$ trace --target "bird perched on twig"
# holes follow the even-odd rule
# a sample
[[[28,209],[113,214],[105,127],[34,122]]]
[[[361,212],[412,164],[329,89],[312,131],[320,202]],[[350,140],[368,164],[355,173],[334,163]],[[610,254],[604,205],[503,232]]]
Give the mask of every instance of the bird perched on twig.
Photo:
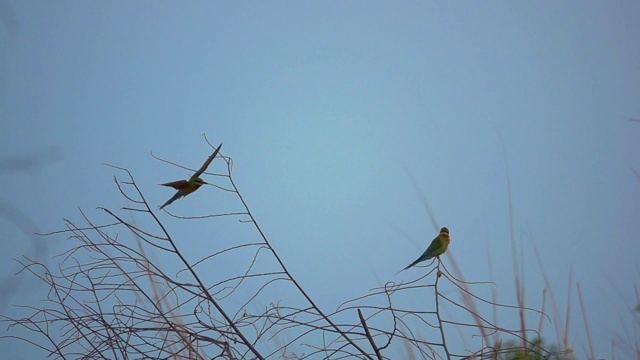
[[[180,198],[188,195],[194,192],[198,189],[203,185],[207,183],[199,177],[207,168],[211,163],[217,155],[222,145],[222,142],[208,158],[196,173],[194,173],[189,180],[181,180],[165,183],[159,185],[165,186],[172,187],[177,190],[176,194],[167,201],[166,203],[159,207],[159,209],[162,209],[176,200]]]
[[[440,231],[439,235],[432,241],[430,245],[420,257],[412,263],[399,272],[406,270],[420,262],[428,260],[441,255],[446,251],[450,242],[449,233],[448,228],[442,227]]]

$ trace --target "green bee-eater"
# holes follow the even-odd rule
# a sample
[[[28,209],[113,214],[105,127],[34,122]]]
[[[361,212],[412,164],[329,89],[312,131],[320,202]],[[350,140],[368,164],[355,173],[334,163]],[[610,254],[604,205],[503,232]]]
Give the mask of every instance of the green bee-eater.
[[[446,251],[450,242],[449,233],[449,229],[443,226],[440,231],[439,235],[432,241],[430,245],[424,253],[416,260],[405,268],[400,271],[406,270],[420,262],[428,260],[441,255]]]
[[[162,205],[159,209],[162,209],[176,200],[180,198],[188,195],[195,191],[203,185],[208,184],[199,177],[207,168],[217,155],[222,145],[222,142],[214,151],[196,173],[188,180],[182,180],[161,184],[160,185],[172,187],[178,190],[174,196],[169,199],[166,203]]]

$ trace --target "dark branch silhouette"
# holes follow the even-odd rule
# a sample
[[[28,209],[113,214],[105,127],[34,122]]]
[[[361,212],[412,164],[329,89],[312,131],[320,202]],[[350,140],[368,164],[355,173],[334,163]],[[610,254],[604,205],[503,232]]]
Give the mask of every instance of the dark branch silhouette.
[[[158,212],[149,203],[129,170],[109,164],[116,171],[115,182],[118,192],[132,204],[117,211],[98,207],[102,221],[96,222],[81,209],[82,226],[65,219],[66,229],[41,235],[66,234],[69,248],[56,257],[56,266],[49,267],[38,260],[25,257],[19,260],[23,273],[29,273],[50,287],[44,305],[21,305],[25,318],[2,317],[0,321],[9,325],[9,330],[21,328],[30,335],[6,335],[2,337],[19,338],[43,350],[52,358],[80,358],[263,359],[270,358],[297,359],[320,358],[394,359],[402,351],[425,359],[497,358],[520,352],[547,357],[551,355],[529,338],[540,334],[523,327],[509,329],[487,319],[477,304],[516,313],[525,312],[546,316],[537,310],[489,301],[475,292],[477,287],[492,287],[492,283],[463,281],[457,270],[454,277],[440,258],[405,273],[417,277],[399,283],[388,282],[364,295],[346,301],[333,311],[322,310],[289,271],[258,223],[233,179],[233,160],[219,153],[218,160],[210,165],[216,173],[203,172],[213,186],[206,189],[220,195],[234,197],[233,205],[213,205],[210,214],[178,214]],[[193,227],[193,232],[171,232],[160,217],[166,214]],[[521,346],[504,346],[489,339],[494,334],[518,340]],[[217,239],[217,227],[237,227],[237,236],[225,235],[225,239]],[[473,346],[461,348],[453,338],[480,339]],[[195,238],[196,228],[210,234],[208,239]],[[124,220],[130,214],[137,214],[136,222]],[[251,236],[245,231],[247,224],[253,228]],[[178,165],[153,155],[156,159],[172,165]],[[195,254],[187,244],[199,246]]]

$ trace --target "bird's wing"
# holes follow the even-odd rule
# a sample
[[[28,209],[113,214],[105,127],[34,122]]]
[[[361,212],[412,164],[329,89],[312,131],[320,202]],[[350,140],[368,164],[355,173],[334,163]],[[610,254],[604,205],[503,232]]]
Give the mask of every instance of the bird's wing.
[[[165,207],[181,197],[182,197],[182,194],[179,192],[181,191],[177,191],[175,195],[169,199],[166,203],[159,207],[160,211],[161,210]]]
[[[443,246],[442,241],[438,235],[432,242],[423,255],[424,256],[426,256],[425,260],[426,260],[434,256],[433,254],[439,249]]]
[[[217,155],[222,145],[222,142],[214,151],[212,155],[207,158],[209,159],[207,159],[196,173],[192,175],[191,180],[192,180],[198,177],[204,172],[205,172],[208,167]]]
[[[159,185],[171,187],[175,189],[182,189],[188,185],[188,182],[185,180],[180,180],[176,181],[166,183],[162,184]]]
[[[412,267],[420,262],[428,260],[434,257],[434,252],[441,247],[442,243],[442,242],[439,237],[436,237],[432,242],[429,247],[425,250],[421,256],[402,270],[400,271],[403,271]]]

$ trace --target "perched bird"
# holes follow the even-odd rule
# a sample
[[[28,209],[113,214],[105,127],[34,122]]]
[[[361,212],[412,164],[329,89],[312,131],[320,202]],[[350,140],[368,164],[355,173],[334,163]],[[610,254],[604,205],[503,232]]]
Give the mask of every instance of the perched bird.
[[[209,157],[196,173],[188,180],[180,180],[162,184],[159,185],[171,187],[178,190],[174,196],[169,199],[166,203],[162,205],[159,209],[162,209],[176,200],[180,198],[188,195],[195,191],[203,185],[208,184],[199,177],[207,168],[217,155],[222,145],[222,142]]]
[[[441,255],[446,251],[450,242],[449,233],[449,229],[443,226],[440,231],[439,235],[432,241],[430,245],[424,253],[416,260],[405,268],[400,271],[406,270],[420,262],[428,260]]]

